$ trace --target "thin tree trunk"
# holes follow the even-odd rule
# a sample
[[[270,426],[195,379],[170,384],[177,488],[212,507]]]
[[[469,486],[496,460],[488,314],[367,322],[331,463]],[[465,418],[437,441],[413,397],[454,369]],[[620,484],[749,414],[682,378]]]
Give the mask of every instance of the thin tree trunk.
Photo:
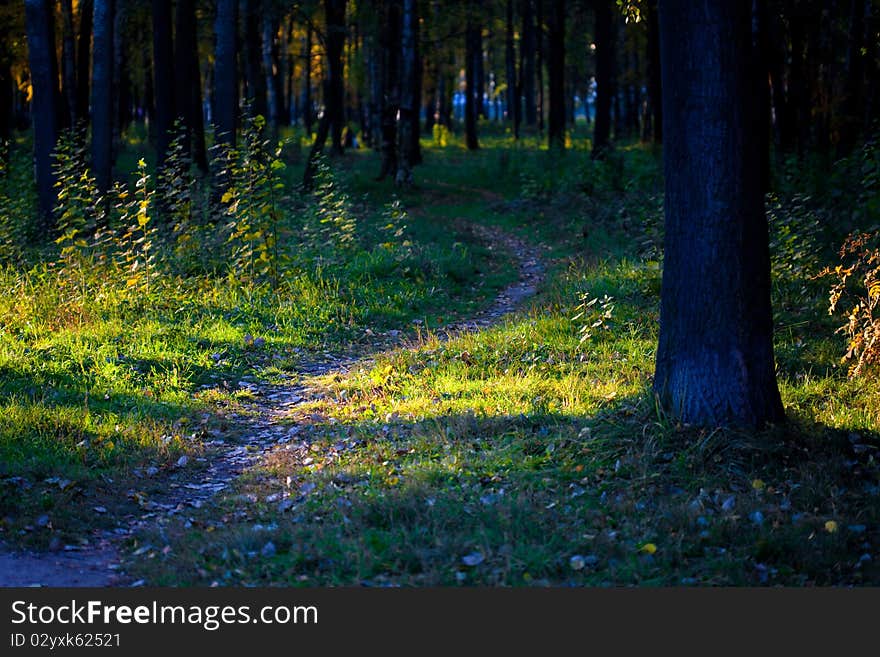
[[[614,65],[616,54],[616,42],[613,25],[613,0],[598,0],[595,5],[596,70],[596,112],[592,150],[592,157],[597,158],[602,158],[610,147],[611,113],[612,101],[614,94]]]
[[[37,186],[39,209],[43,228],[49,230],[53,225],[52,216],[56,202],[56,196],[52,166],[52,154],[57,137],[56,81],[53,77],[52,60],[55,54],[53,4],[50,0],[25,0],[25,13],[29,64],[33,94],[31,104],[34,138],[34,173]]]
[[[173,123],[175,115],[173,86],[171,82],[174,78],[174,66],[172,32],[172,0],[152,0],[153,49],[153,71],[155,76],[154,93],[155,103],[154,122],[155,145],[157,156],[157,168],[161,169],[164,164],[170,142]]]
[[[333,153],[339,154],[343,153],[342,134],[344,123],[344,71],[342,58],[346,37],[345,10],[346,4],[345,0],[324,0],[324,5],[327,29],[326,45],[327,57],[327,76],[324,87],[325,91],[325,113],[329,114],[330,118],[331,141]]]
[[[214,122],[216,129],[216,140],[220,143],[235,147],[238,115],[238,78],[236,65],[238,45],[237,31],[239,8],[238,0],[218,0],[215,27],[216,42],[214,82]]]
[[[312,95],[312,44],[313,34],[310,24],[306,31],[306,35],[303,46],[303,68],[302,106],[301,110],[304,125],[310,138],[312,131],[313,120]]]
[[[514,34],[514,7],[513,0],[506,0],[505,59],[506,76],[507,88],[507,119],[514,125],[514,137],[518,138],[520,116],[520,103],[516,61]]]
[[[418,114],[419,106],[416,96],[416,37],[415,33],[418,28],[418,19],[415,0],[403,0],[401,39],[401,89],[398,128],[399,157],[395,182],[398,186],[411,186],[413,182],[412,166],[413,141],[418,139],[418,132],[413,132],[413,114]]]
[[[94,0],[94,36],[92,76],[92,168],[98,190],[104,194],[110,189],[113,163],[113,114],[115,92],[113,88],[114,38],[114,0]]]
[[[262,69],[262,36],[260,27],[262,6],[259,0],[244,0],[244,8],[245,37],[244,42],[245,65],[244,67],[246,87],[245,97],[255,115],[267,116],[268,111],[266,79]]]
[[[536,35],[534,17],[534,0],[522,0],[522,19],[523,23],[521,49],[521,88],[524,101],[524,122],[527,127],[535,127],[537,123],[537,114],[535,80],[536,54]]]
[[[62,75],[63,109],[65,113],[65,124],[69,126],[75,126],[77,122],[77,88],[76,79],[75,40],[73,20],[73,7],[72,0],[62,0],[61,4],[63,25],[62,58],[62,65],[61,69]]]
[[[276,34],[278,29],[277,20],[267,8],[262,18],[262,57],[263,71],[265,75],[265,84],[267,91],[267,114],[268,124],[272,133],[276,135],[281,114],[282,93],[279,87]]]
[[[80,0],[80,19],[77,40],[77,55],[76,59],[77,69],[77,115],[80,120],[88,120],[90,105],[90,82],[91,46],[93,26],[93,16],[94,4],[93,0]]]
[[[753,95],[755,65],[752,45],[750,3],[712,1],[697,5],[689,0],[663,0],[660,9],[661,56],[664,94],[665,250],[661,298],[660,333],[653,387],[662,408],[685,423],[715,427],[727,425],[758,427],[785,419],[774,370],[768,231],[761,186],[759,144],[749,136],[758,107]]]
[[[656,145],[663,142],[662,123],[662,94],[661,71],[657,0],[648,0],[646,4],[647,50],[647,80],[648,102],[650,107],[651,127],[651,138]]]
[[[536,0],[535,4],[536,12],[536,65],[537,87],[537,125],[539,132],[543,133],[544,129],[546,106],[544,88],[544,60],[546,53],[546,47],[544,29],[544,0]]]
[[[466,61],[465,68],[466,84],[465,107],[465,123],[466,145],[469,150],[475,150],[479,148],[476,126],[477,122],[477,114],[476,95],[479,91],[476,85],[476,61],[480,48],[481,39],[478,27],[469,16],[466,31]]]
[[[208,168],[204,134],[204,124],[202,104],[201,79],[196,40],[192,38],[197,29],[194,0],[179,0],[177,7],[175,38],[176,81],[175,92],[175,107],[178,118],[182,119],[185,126],[184,151],[192,153],[193,160],[201,171],[207,172]]]
[[[566,104],[565,99],[565,0],[552,0],[548,25],[549,29],[548,40],[549,109],[548,122],[548,144],[549,148],[565,149]]]

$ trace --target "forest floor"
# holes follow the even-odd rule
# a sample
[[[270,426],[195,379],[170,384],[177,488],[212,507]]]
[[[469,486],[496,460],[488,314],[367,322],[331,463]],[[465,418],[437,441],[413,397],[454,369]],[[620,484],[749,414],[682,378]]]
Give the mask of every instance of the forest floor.
[[[89,586],[130,585],[134,582],[120,567],[120,542],[147,531],[160,531],[163,525],[192,509],[211,509],[215,494],[228,489],[237,477],[277,449],[288,449],[292,439],[308,440],[307,431],[280,422],[294,406],[316,401],[314,390],[302,383],[303,377],[343,376],[356,367],[371,367],[372,354],[398,347],[411,332],[408,327],[376,335],[371,343],[360,346],[358,354],[325,354],[320,360],[304,362],[279,382],[270,385],[245,376],[238,384],[252,396],[233,431],[234,441],[215,440],[208,443],[209,449],[198,459],[206,465],[200,470],[182,469],[168,478],[166,491],[151,497],[142,514],[123,516],[120,526],[94,533],[85,545],[68,545],[50,552],[14,551],[0,544],[0,586]],[[543,278],[544,268],[538,248],[497,227],[475,225],[476,236],[491,250],[499,250],[516,270],[516,280],[499,292],[489,307],[473,316],[445,326],[443,332],[447,337],[469,331],[478,331],[500,321],[506,314],[514,312],[527,298],[534,295]]]
[[[357,290],[373,310],[364,314],[357,303],[344,312],[345,333],[311,318],[308,331],[286,334],[263,353],[254,353],[254,321],[223,330],[222,348],[232,364],[219,375],[190,366],[189,379],[171,387],[172,411],[154,402],[162,388],[142,400],[138,418],[166,412],[161,431],[136,418],[134,426],[155,433],[161,449],[146,446],[132,464],[106,466],[97,476],[69,466],[60,475],[28,461],[33,476],[0,479],[8,496],[23,486],[43,496],[0,522],[7,544],[0,554],[0,584],[376,586],[860,585],[880,583],[879,389],[869,381],[849,380],[839,362],[840,343],[824,306],[828,291],[796,263],[809,246],[789,241],[774,262],[778,378],[790,422],[755,433],[681,426],[658,411],[650,391],[657,326],[661,267],[659,181],[654,153],[634,148],[603,164],[576,148],[562,159],[533,148],[511,151],[509,145],[469,154],[455,147],[430,150],[416,189],[401,196],[412,235],[448,261],[446,278],[428,275],[383,304],[393,279],[371,274]],[[389,193],[371,178],[372,160],[357,155],[345,166],[350,193],[381,198]],[[219,330],[195,321],[188,330],[208,361],[219,344],[203,337]],[[163,349],[184,349],[162,333]],[[343,301],[316,296],[315,307]]]

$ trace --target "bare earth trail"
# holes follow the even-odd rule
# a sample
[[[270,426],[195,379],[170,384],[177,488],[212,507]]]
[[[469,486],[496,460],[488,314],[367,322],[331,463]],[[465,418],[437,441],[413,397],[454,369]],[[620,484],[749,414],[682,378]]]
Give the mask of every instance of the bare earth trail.
[[[294,406],[310,400],[312,392],[302,379],[337,372],[343,375],[356,366],[368,365],[371,356],[328,355],[325,359],[301,364],[288,383],[272,385],[244,380],[239,385],[253,393],[252,414],[242,419],[244,440],[229,444],[219,439],[207,443],[206,454],[195,459],[205,466],[200,469],[182,467],[170,476],[165,493],[141,503],[142,513],[125,516],[115,530],[96,532],[84,546],[64,546],[57,552],[14,552],[0,545],[0,587],[48,586],[57,587],[94,587],[139,585],[121,572],[119,542],[145,528],[161,526],[186,516],[187,510],[208,505],[216,494],[228,488],[236,478],[271,451],[288,442],[299,429],[280,422]],[[473,229],[478,238],[490,247],[510,254],[516,263],[518,279],[499,293],[488,307],[473,317],[446,326],[442,329],[446,337],[482,329],[497,323],[535,293],[544,276],[544,268],[539,248],[530,245],[508,232],[496,227],[474,225]],[[372,354],[401,345],[404,332],[393,332],[391,337],[377,338]]]

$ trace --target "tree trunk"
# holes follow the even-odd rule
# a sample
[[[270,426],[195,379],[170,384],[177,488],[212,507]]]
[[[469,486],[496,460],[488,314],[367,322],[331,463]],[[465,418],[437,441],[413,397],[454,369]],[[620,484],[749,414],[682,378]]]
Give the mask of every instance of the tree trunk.
[[[52,215],[56,202],[53,170],[52,153],[57,139],[56,80],[53,76],[52,60],[55,56],[53,3],[48,0],[26,0],[25,12],[29,65],[33,95],[31,105],[34,139],[34,171],[38,194],[39,210],[44,228],[48,229],[53,226]]]
[[[193,38],[197,29],[194,0],[179,0],[177,7],[175,38],[176,80],[175,93],[175,107],[178,118],[182,119],[186,128],[184,142],[184,152],[192,152],[193,160],[201,171],[207,172],[208,166],[204,135],[204,123],[202,106],[201,79],[197,48],[197,40]]]
[[[154,91],[155,110],[154,115],[154,129],[157,158],[157,169],[162,169],[167,155],[175,113],[173,87],[171,82],[174,78],[174,66],[172,32],[172,0],[152,0],[153,51],[153,70],[155,78]]]
[[[62,106],[66,125],[75,126],[77,122],[77,95],[75,49],[75,40],[73,20],[73,9],[72,0],[62,0],[61,4],[63,25],[62,58],[62,68],[61,66],[63,99]]]
[[[771,96],[774,119],[773,124],[774,140],[777,158],[781,162],[782,156],[792,150],[794,143],[794,133],[791,121],[791,111],[788,105],[789,101],[787,96],[785,71],[788,52],[786,33],[783,19],[776,11],[768,15],[768,48],[766,54],[771,87]]]
[[[475,150],[479,148],[476,126],[477,122],[476,94],[480,91],[476,88],[476,59],[478,55],[481,39],[478,26],[469,17],[465,35],[466,43],[465,67],[466,83],[465,106],[465,123],[466,145],[469,150]]]
[[[110,189],[113,163],[113,115],[115,91],[113,87],[114,37],[114,0],[94,0],[94,34],[91,101],[92,117],[92,168],[98,190],[104,194]]]
[[[238,95],[237,56],[238,42],[237,33],[239,6],[238,0],[218,0],[215,27],[216,42],[214,80],[214,122],[216,129],[216,139],[220,143],[235,147],[238,115]]]
[[[565,149],[566,104],[565,99],[565,48],[564,44],[565,36],[565,0],[552,0],[548,24],[548,63],[549,91],[548,136],[548,146],[552,148]]]
[[[507,88],[507,118],[513,125],[514,138],[518,138],[520,115],[520,103],[517,73],[514,33],[514,9],[513,0],[506,0],[505,59],[506,76]]]
[[[244,7],[245,37],[244,44],[245,64],[244,68],[246,87],[245,98],[250,105],[253,114],[267,117],[268,111],[266,79],[263,72],[262,61],[262,36],[260,27],[262,6],[259,0],[244,0]]]
[[[536,45],[537,109],[537,125],[539,132],[543,133],[545,117],[546,107],[544,88],[544,61],[546,50],[544,16],[544,0],[536,0],[535,4],[536,12]]]
[[[666,235],[661,300],[660,333],[653,389],[661,405],[669,414],[686,423],[715,427],[729,425],[757,427],[785,418],[774,374],[768,231],[761,188],[759,144],[749,135],[758,108],[753,95],[754,52],[751,40],[751,3],[680,0],[662,0],[659,19],[664,100],[664,147]]]
[[[596,71],[596,111],[592,149],[592,158],[602,158],[610,147],[611,111],[612,101],[615,91],[614,76],[616,52],[616,41],[613,20],[613,0],[597,0],[595,7]]]
[[[345,12],[346,0],[324,0],[324,5],[327,29],[326,45],[327,57],[327,76],[325,80],[325,113],[329,114],[331,135],[332,152],[338,154],[343,153],[342,134],[344,123],[344,73],[342,57],[346,38]]]
[[[647,51],[647,80],[648,102],[650,107],[651,129],[651,138],[655,144],[661,144],[663,140],[662,123],[662,94],[660,50],[658,20],[657,0],[649,0],[646,5]]]
[[[521,79],[520,84],[524,101],[524,122],[526,126],[532,128],[537,125],[537,115],[535,81],[536,51],[536,35],[534,19],[534,0],[522,0],[522,18],[523,22],[521,48]]]
[[[303,123],[310,139],[312,132],[313,119],[312,94],[312,58],[311,54],[313,33],[312,32],[311,26],[307,26],[306,35],[303,45],[303,59],[302,106],[301,110]]]
[[[93,23],[93,14],[94,4],[93,0],[81,0],[79,4],[80,10],[80,19],[77,40],[77,55],[76,59],[77,69],[77,101],[77,117],[81,120],[87,121],[89,117],[90,95],[90,80],[91,46]]]
[[[844,88],[844,95],[842,104],[840,138],[838,144],[838,155],[843,156],[850,152],[856,144],[863,122],[864,111],[863,92],[865,85],[864,75],[867,50],[864,46],[865,42],[865,9],[864,0],[850,0],[849,33]]]
[[[474,85],[475,93],[474,97],[476,116],[486,118],[487,114],[485,106],[484,97],[486,88],[484,54],[483,47],[482,26],[481,17],[479,19],[475,18],[476,24],[474,30],[474,70],[475,78]],[[477,5],[482,9],[482,1]]]
[[[413,151],[413,141],[418,139],[418,131],[414,132],[412,116],[418,113],[419,105],[416,96],[416,63],[415,34],[418,28],[416,0],[403,0],[401,39],[401,88],[398,129],[399,156],[395,183],[400,186],[411,186],[413,181],[411,156]]]
[[[265,9],[262,19],[262,56],[263,70],[266,78],[265,83],[267,91],[267,120],[272,134],[277,134],[279,119],[282,113],[283,95],[280,85],[277,56],[278,50],[276,35],[278,28],[277,19],[270,10]]]

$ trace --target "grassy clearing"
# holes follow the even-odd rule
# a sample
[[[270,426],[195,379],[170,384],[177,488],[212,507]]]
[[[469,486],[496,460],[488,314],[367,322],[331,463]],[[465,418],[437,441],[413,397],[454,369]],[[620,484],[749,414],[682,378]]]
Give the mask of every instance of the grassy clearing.
[[[324,351],[357,353],[387,330],[411,329],[413,320],[436,325],[470,313],[485,303],[511,276],[498,255],[454,223],[441,226],[398,211],[389,221],[388,208],[350,195],[339,180],[334,208],[353,226],[353,243],[335,258],[318,233],[289,243],[297,258],[287,259],[282,278],[273,285],[248,277],[247,260],[227,269],[210,265],[233,247],[208,235],[210,227],[183,233],[159,223],[154,239],[157,256],[148,286],[90,245],[29,256],[8,243],[5,259],[17,263],[0,269],[0,493],[0,538],[45,547],[83,539],[92,527],[114,527],[120,516],[138,509],[130,491],[161,489],[181,456],[203,454],[205,434],[225,425],[221,414],[241,408],[241,377],[271,378],[290,369]],[[12,188],[19,178],[14,168],[4,182],[0,215],[27,210]],[[284,221],[290,234],[307,225],[314,210],[294,202]],[[52,265],[28,265],[28,259],[48,258]],[[117,238],[116,250],[123,251],[128,246]],[[295,179],[295,162],[285,174]]]
[[[660,289],[658,173],[651,153],[635,149],[604,165],[570,152],[567,170],[580,172],[556,179],[542,152],[528,151],[506,161],[508,177],[498,175],[501,155],[490,147],[473,156],[454,146],[430,153],[421,193],[435,201],[426,214],[501,223],[552,247],[550,278],[533,305],[498,327],[444,341],[431,333],[357,371],[309,380],[314,394],[289,417],[293,439],[245,477],[217,512],[192,514],[162,534],[141,536],[132,544],[143,552],[128,566],[155,584],[404,585],[786,585],[875,584],[880,580],[878,538],[880,389],[872,379],[847,380],[835,320],[826,313],[827,290],[812,275],[833,250],[833,236],[811,234],[815,241],[781,239],[804,218],[790,201],[782,201],[773,220],[778,374],[790,423],[755,434],[701,430],[676,424],[657,411],[650,393]],[[576,321],[581,302],[597,301]],[[450,193],[464,203],[435,202]]]

